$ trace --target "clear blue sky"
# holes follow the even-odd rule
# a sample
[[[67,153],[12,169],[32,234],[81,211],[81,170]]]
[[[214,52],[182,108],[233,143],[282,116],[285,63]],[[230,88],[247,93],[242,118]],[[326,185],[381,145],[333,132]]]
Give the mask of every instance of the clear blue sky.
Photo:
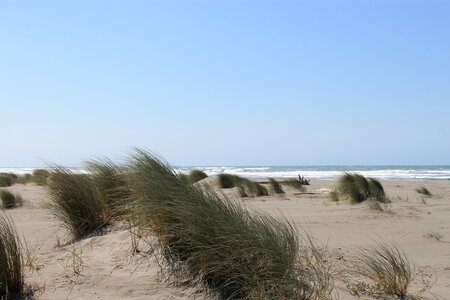
[[[450,164],[450,2],[428,0],[282,1],[278,0],[178,1],[12,1],[0,1],[0,166],[40,166],[46,161],[76,166],[85,158],[104,155],[116,158],[129,153],[132,146],[154,149],[176,165],[284,165],[383,164]]]

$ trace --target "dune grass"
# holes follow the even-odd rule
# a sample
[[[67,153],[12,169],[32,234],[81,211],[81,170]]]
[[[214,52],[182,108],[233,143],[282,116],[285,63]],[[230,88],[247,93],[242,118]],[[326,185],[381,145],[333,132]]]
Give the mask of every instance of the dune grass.
[[[297,190],[301,192],[306,192],[307,190],[306,186],[304,184],[301,180],[293,178],[289,179],[288,179],[282,182],[282,184],[284,184],[296,189]]]
[[[271,187],[272,192],[275,194],[284,194],[284,192],[280,183],[276,180],[272,178],[269,178],[269,182]]]
[[[409,285],[413,279],[414,275],[413,265],[406,256],[404,252],[394,245],[383,242],[380,242],[372,248],[361,249],[357,251],[354,258],[351,262],[352,269],[355,273],[364,277],[372,281],[376,284],[376,286],[388,294],[395,295],[401,299],[405,298],[407,294]]]
[[[194,169],[194,170],[191,171],[189,175],[189,179],[190,183],[195,183],[208,177],[209,176],[205,173],[203,171]]]
[[[218,175],[218,181],[219,187],[224,189],[238,187],[238,192],[241,197],[245,197],[249,196],[251,197],[268,196],[268,192],[266,188],[261,184],[257,182],[235,175],[223,173]]]
[[[338,195],[337,191],[333,190],[334,191],[330,191],[329,196],[330,200],[334,202],[338,202],[339,200],[339,195]]]
[[[237,186],[243,189],[244,189],[245,193],[251,197],[253,197],[268,196],[269,194],[266,188],[261,184],[257,182],[253,181],[243,178],[241,182]]]
[[[19,239],[12,222],[6,215],[0,213],[0,299],[11,299],[15,297],[19,298],[25,292],[25,288],[22,257]]]
[[[163,160],[147,152],[138,150],[130,165],[130,183],[135,196],[133,204],[135,211],[140,213],[140,226],[149,229],[157,236],[162,254],[171,275],[185,275],[190,283],[208,287],[209,292],[217,294],[222,299],[325,299],[318,294],[323,295],[321,276],[309,269],[301,267],[298,263],[300,258],[298,233],[292,223],[282,219],[277,219],[261,212],[249,212],[238,202],[215,192],[211,188],[194,186],[184,180]]]
[[[13,183],[12,177],[7,174],[3,173],[1,173],[0,176],[0,187],[8,187],[12,185]]]
[[[37,169],[33,171],[31,178],[32,181],[34,182],[39,186],[46,186],[47,184],[47,178],[49,177],[50,173],[51,172],[45,169]]]
[[[79,239],[109,224],[111,220],[108,213],[106,205],[98,195],[93,181],[89,176],[80,174],[75,174],[61,167],[55,167],[51,173],[51,179],[48,187],[51,195],[49,204],[49,208],[51,212],[72,235],[73,239]]]
[[[369,199],[380,202],[389,202],[385,194],[384,189],[381,183],[375,179],[371,178],[365,178],[364,176],[357,174],[346,173],[338,179],[337,185],[334,191],[335,192],[334,196],[338,199],[344,198],[349,199],[352,204],[359,203]]]
[[[131,196],[131,192],[128,186],[127,177],[127,172],[123,170],[124,169],[108,159],[104,159],[102,160],[90,160],[85,163],[86,167],[90,172],[90,179],[95,190],[95,194],[99,201],[103,206],[105,218],[111,221],[120,219],[123,215],[127,213],[126,210],[128,209],[127,200]]]
[[[417,189],[416,188],[416,192],[420,194],[424,195],[428,197],[432,197],[432,193],[426,188],[425,187],[421,187]]]
[[[31,180],[32,175],[30,174],[25,174],[23,175],[16,175],[18,176],[13,179],[13,184],[28,184]]]
[[[91,174],[77,174],[61,167],[55,167],[50,174],[48,182],[48,187],[51,197],[48,207],[52,213],[72,235],[72,237],[76,240],[101,229],[115,221],[121,219],[124,214],[128,214],[129,205],[127,203],[131,193],[129,189],[126,174],[121,168],[108,159],[96,161],[92,160],[87,162],[86,165]]]
[[[7,190],[1,190],[0,192],[0,196],[2,203],[2,207],[8,209],[22,206],[23,204],[23,197],[22,199],[21,195],[15,194]]]
[[[229,188],[233,188],[239,185],[239,184],[242,179],[241,177],[234,175],[224,173],[220,173],[217,178],[218,180],[218,184],[220,188],[225,189]]]

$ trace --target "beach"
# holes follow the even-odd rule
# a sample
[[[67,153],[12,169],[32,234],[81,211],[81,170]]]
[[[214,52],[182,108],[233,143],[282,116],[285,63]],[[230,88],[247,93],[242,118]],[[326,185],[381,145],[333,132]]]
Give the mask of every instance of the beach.
[[[414,264],[416,276],[411,288],[411,292],[418,291],[429,285],[420,299],[450,299],[450,197],[450,180],[415,181],[411,180],[393,181],[381,181],[391,202],[383,207],[383,211],[372,210],[364,203],[351,206],[347,201],[332,202],[328,196],[335,184],[336,180],[312,180],[306,192],[302,193],[288,186],[282,186],[286,194],[257,197],[239,198],[235,188],[221,190],[231,197],[235,197],[251,210],[261,210],[275,216],[283,216],[293,221],[301,234],[303,230],[310,232],[316,239],[328,247],[333,265],[339,270],[352,256],[353,251],[360,247],[369,247],[380,241],[387,241],[396,243]],[[20,208],[4,210],[14,221],[19,235],[26,239],[31,265],[26,267],[26,281],[35,286],[37,299],[189,299],[207,299],[211,297],[192,287],[179,287],[167,284],[157,262],[151,255],[138,254],[131,252],[132,233],[121,226],[112,226],[104,235],[88,237],[71,244],[67,233],[45,208],[49,195],[46,188],[32,184],[16,184],[6,189],[22,195],[26,203]],[[336,274],[335,279],[335,294],[341,299],[376,299],[368,295],[355,296],[351,294],[347,286],[352,280]],[[425,197],[415,191],[423,186],[433,193],[433,197]],[[201,182],[215,184],[215,177],[210,177]],[[144,248],[145,242],[141,241]]]

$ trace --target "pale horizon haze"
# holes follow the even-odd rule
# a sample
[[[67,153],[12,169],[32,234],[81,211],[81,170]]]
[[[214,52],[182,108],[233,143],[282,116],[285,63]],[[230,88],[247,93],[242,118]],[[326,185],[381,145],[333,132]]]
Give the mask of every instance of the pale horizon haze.
[[[339,165],[450,165],[450,1],[253,1],[249,0],[221,1],[0,1],[0,167],[38,167],[50,163],[79,167],[84,159],[99,157],[124,158],[137,146],[162,154],[171,164],[180,166]]]

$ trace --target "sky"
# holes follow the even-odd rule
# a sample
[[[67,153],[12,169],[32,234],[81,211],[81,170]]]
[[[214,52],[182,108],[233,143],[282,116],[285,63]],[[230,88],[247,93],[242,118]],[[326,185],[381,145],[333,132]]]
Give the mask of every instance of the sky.
[[[50,163],[79,167],[84,159],[105,156],[120,160],[132,152],[133,146],[158,152],[176,166],[254,165],[363,165],[450,164],[450,1],[416,0],[300,1],[265,0],[129,1],[24,1],[0,0],[0,167],[38,167]]]

